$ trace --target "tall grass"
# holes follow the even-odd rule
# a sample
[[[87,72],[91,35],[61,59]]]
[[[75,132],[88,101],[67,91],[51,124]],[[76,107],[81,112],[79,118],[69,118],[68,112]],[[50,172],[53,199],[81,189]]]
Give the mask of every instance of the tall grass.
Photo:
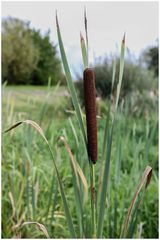
[[[85,125],[86,119],[80,106],[72,78],[63,43],[57,16],[56,14],[56,20],[57,32],[61,56],[68,86],[75,112],[74,112],[77,122],[73,123],[69,118],[69,124],[72,136],[75,140],[75,150],[70,147],[71,138],[65,129],[61,130],[63,134],[58,133],[58,139],[49,141],[45,135],[42,129],[35,121],[29,120],[20,121],[10,127],[6,132],[8,132],[21,125],[26,124],[34,128],[43,139],[46,144],[53,163],[54,171],[50,188],[48,201],[45,205],[45,212],[44,210],[45,221],[48,227],[47,219],[50,219],[49,229],[37,221],[38,217],[36,212],[37,206],[38,191],[37,183],[38,176],[43,175],[43,169],[32,169],[32,164],[30,158],[24,163],[25,187],[22,179],[22,192],[19,197],[20,199],[25,193],[28,218],[28,222],[24,222],[23,219],[18,221],[19,217],[16,211],[17,206],[15,206],[13,193],[14,191],[14,185],[12,191],[9,195],[11,203],[16,224],[18,224],[15,229],[19,229],[28,225],[37,225],[42,233],[47,237],[57,237],[52,235],[52,224],[55,220],[55,228],[59,227],[63,229],[63,226],[56,222],[55,206],[58,197],[58,193],[60,193],[63,204],[65,219],[67,223],[70,238],[87,238],[128,237],[132,238],[135,234],[138,215],[138,210],[143,200],[145,192],[150,182],[152,174],[152,168],[147,165],[142,176],[143,165],[141,169],[141,174],[134,180],[137,184],[137,191],[135,188],[126,190],[118,194],[119,197],[122,194],[121,208],[128,208],[128,212],[122,211],[119,217],[117,205],[119,201],[117,196],[121,174],[122,157],[128,157],[124,153],[125,143],[119,141],[121,134],[119,126],[119,117],[123,112],[123,105],[119,105],[119,100],[123,77],[125,50],[125,35],[122,40],[119,67],[119,80],[118,78],[116,101],[112,112],[112,102],[110,98],[107,114],[105,118],[105,126],[101,150],[96,161],[92,161],[92,157],[88,150],[89,139],[86,133],[87,131]],[[62,162],[61,143],[65,148],[65,152],[70,159],[71,175],[71,180],[74,191],[72,190],[76,210],[73,215],[70,208],[69,201],[71,197],[66,191],[66,183],[62,182],[61,168],[70,163]],[[81,44],[82,57],[84,65],[84,70],[89,66],[88,47],[87,18],[85,14],[85,24],[86,42],[81,34],[80,38]],[[115,163],[114,180],[111,176],[110,166],[112,158],[113,142],[114,135],[117,137],[117,144],[116,149],[117,159]],[[117,69],[117,63],[113,62],[112,90],[115,83],[115,77]],[[130,204],[126,206],[125,196],[130,196],[130,191],[135,191]],[[130,172],[131,178],[136,176],[135,171],[135,167],[133,163],[133,167]],[[45,112],[45,105],[42,106],[42,114],[40,118],[41,123]],[[32,208],[30,205],[30,187],[32,190]],[[30,186],[30,174],[31,168],[33,176],[32,181],[32,186]],[[105,220],[109,221],[106,232]],[[123,184],[128,184],[125,180],[124,174]],[[57,189],[56,181],[59,187],[59,192]],[[63,215],[59,214],[58,217],[63,218]],[[112,222],[115,228],[113,233]],[[121,224],[118,228],[118,220]],[[95,146],[91,140],[90,144]],[[93,134],[91,129],[89,134]],[[90,180],[90,190],[88,184]],[[74,126],[78,124],[79,128]],[[92,145],[89,150],[92,151]],[[112,198],[112,193],[115,196]],[[146,150],[146,157],[148,155]],[[147,141],[147,144],[151,143]]]

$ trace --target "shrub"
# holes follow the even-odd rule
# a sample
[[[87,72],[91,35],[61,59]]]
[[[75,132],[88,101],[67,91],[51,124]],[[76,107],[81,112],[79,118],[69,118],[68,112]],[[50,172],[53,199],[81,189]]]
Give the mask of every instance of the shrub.
[[[61,70],[60,60],[57,56],[57,51],[56,47],[50,41],[49,32],[42,36],[39,30],[31,29],[28,23],[18,19],[12,18],[7,18],[2,21],[2,82],[6,81],[10,84],[24,84],[43,85],[47,85],[48,80],[50,76],[51,84],[57,84],[59,81],[64,82],[64,77]]]
[[[121,93],[121,97],[125,97],[126,96],[132,92],[137,91],[141,92],[145,90],[153,91],[156,87],[157,83],[156,79],[154,77],[153,72],[146,69],[137,63],[134,63],[129,60],[126,60],[125,65],[125,70],[123,76],[123,80]],[[95,79],[97,95],[104,99],[109,97],[110,93],[111,93],[112,75],[112,58],[111,60],[107,59],[105,59],[103,63],[99,63],[94,66],[95,75]],[[83,85],[81,77],[79,77],[77,83],[76,81],[76,85],[82,104],[84,103],[83,89]],[[115,93],[118,79],[118,70],[116,73],[115,85],[114,83],[113,93]],[[117,64],[118,66],[119,59],[117,59]]]

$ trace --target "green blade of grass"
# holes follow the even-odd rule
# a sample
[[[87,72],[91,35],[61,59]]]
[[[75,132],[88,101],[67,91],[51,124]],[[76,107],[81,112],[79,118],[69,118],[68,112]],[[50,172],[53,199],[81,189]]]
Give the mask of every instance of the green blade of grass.
[[[75,192],[76,200],[76,207],[78,216],[80,231],[81,236],[79,237],[84,237],[84,225],[83,216],[82,199],[82,193],[80,187],[80,183],[79,179],[80,179],[84,187],[84,188],[86,199],[88,198],[88,186],[87,181],[83,173],[83,172],[80,167],[73,155],[71,150],[68,144],[68,143],[64,137],[60,137],[60,139],[64,144],[67,152],[69,156],[72,170],[73,182]]]
[[[106,151],[107,141],[107,139],[109,127],[110,114],[111,108],[111,100],[109,103],[109,107],[108,107],[106,119],[105,124],[104,136],[103,140],[102,155],[102,163],[103,161],[105,156],[104,156]]]
[[[84,38],[83,37],[81,33],[80,34],[80,39],[81,49],[82,57],[83,61],[84,69],[88,67],[88,58],[87,51]]]
[[[71,129],[73,133],[75,140],[77,148],[79,147],[79,143],[78,138],[76,131],[76,130],[70,117],[69,119],[69,123],[71,127]]]
[[[35,204],[36,206],[35,201],[35,194],[34,185],[34,181],[32,180],[31,192],[32,198],[31,203],[32,201],[32,218],[35,222],[36,216],[36,208]]]
[[[78,188],[77,189],[77,184],[76,177],[74,171],[73,165],[71,163],[72,174],[72,178],[74,190],[75,196],[75,200],[77,215],[78,223],[79,231],[80,235],[79,236],[80,238],[84,238],[85,236],[84,230],[83,217],[83,213],[82,202],[80,192]]]
[[[85,196],[86,202],[88,198],[88,184],[86,179],[81,168],[80,167],[78,163],[74,157],[68,144],[65,138],[64,137],[60,137],[61,141],[63,141],[66,149],[71,161],[71,163],[73,167],[75,174],[77,182],[77,186],[80,190],[80,185],[79,178],[80,178],[83,185],[84,186]]]
[[[54,219],[54,215],[56,207],[57,200],[58,196],[58,187],[57,183],[54,187],[54,192],[55,194],[52,205],[52,209],[50,223],[49,228],[51,232],[52,226],[52,224]]]
[[[141,198],[142,199],[140,195],[137,200],[133,211],[132,216],[128,229],[127,236],[125,237],[129,238],[133,238],[134,232],[136,230],[136,226],[138,221],[138,212],[139,214],[138,209],[141,202]],[[143,193],[141,194],[144,194],[144,190]]]
[[[102,178],[104,169],[104,165],[103,163],[105,159],[105,155],[107,143],[108,132],[109,128],[109,123],[111,111],[111,104],[112,98],[111,100],[113,88],[114,86],[116,71],[116,59],[114,59],[113,63],[112,80],[111,92],[110,96],[108,109],[106,119],[105,125],[104,136],[103,140],[102,155],[102,162],[100,170],[99,179],[99,184],[98,184],[99,186],[98,191],[101,192],[102,182]]]
[[[116,72],[116,59],[114,59],[113,64],[112,79],[111,92],[109,101],[109,105],[107,113],[105,128],[104,134],[103,145],[102,152],[103,150],[102,157],[102,162],[104,158],[104,153],[106,152],[106,148],[107,144],[106,145],[107,139],[107,138],[109,126],[110,113],[111,109],[111,101],[112,93],[114,85]]]
[[[65,52],[62,39],[58,22],[58,18],[56,14],[56,18],[57,32],[59,45],[62,61],[64,69],[66,76],[68,86],[72,99],[73,104],[76,112],[77,119],[79,123],[80,128],[82,132],[83,138],[86,145],[87,146],[86,132],[85,131],[84,124],[82,118],[80,107],[75,89],[72,78],[69,67]]]
[[[145,192],[150,182],[152,174],[152,168],[149,166],[147,166],[144,172],[140,183],[133,197],[130,205],[128,209],[127,216],[126,216],[124,224],[122,230],[121,234],[121,238],[123,237],[124,239],[127,234],[129,221],[132,215],[133,209],[139,196],[139,195],[143,189],[144,186],[145,190],[144,188]]]
[[[147,137],[146,140],[145,155],[144,160],[146,166],[148,163],[149,152],[151,144],[155,135],[158,131],[158,123],[156,120],[156,123],[152,130],[151,129],[150,136]]]
[[[54,181],[54,175],[53,173],[52,180],[50,190],[48,200],[48,202],[45,215],[46,218],[44,219],[47,221],[48,216],[51,204],[53,192],[55,182]]]
[[[111,91],[111,95],[112,93],[115,81],[116,69],[116,59],[115,57],[113,61],[113,65],[112,78]]]
[[[116,112],[117,110],[120,93],[122,82],[124,65],[124,61],[125,45],[125,35],[124,35],[121,46],[120,65],[119,75],[119,79],[117,87],[117,95],[115,109],[114,115],[111,127],[110,133],[109,134],[109,130],[105,129],[106,133],[104,140],[105,141],[107,146],[106,150],[107,152],[106,156],[106,160],[104,170],[102,183],[102,187],[100,199],[100,206],[98,218],[97,237],[100,238],[102,237],[103,228],[104,218],[105,207],[107,190],[108,186],[109,175],[110,167],[111,154],[112,144],[113,132],[116,116]],[[113,69],[113,77],[115,78],[116,64]],[[108,141],[107,142],[106,136],[108,137]],[[112,81],[114,84],[113,80],[112,78]],[[105,149],[105,144],[104,147]],[[108,130],[108,134],[107,132]]]
[[[123,73],[124,67],[124,63],[125,47],[125,34],[124,36],[121,44],[121,48],[120,63],[119,78],[118,84],[117,87],[117,92],[116,101],[115,110],[117,110],[119,100],[121,87],[122,83]]]
[[[25,120],[20,122],[19,122],[15,124],[5,131],[6,132],[7,132],[15,128],[23,123],[29,124],[30,125],[35,129],[38,131],[38,132],[42,137],[45,141],[49,149],[53,162],[56,173],[57,179],[59,184],[60,190],[61,195],[64,207],[66,218],[67,222],[71,237],[74,238],[76,238],[76,236],[72,220],[70,212],[66,198],[64,191],[62,182],[60,178],[59,172],[55,162],[54,155],[51,148],[49,143],[44,134],[43,131],[39,125],[35,122],[31,120]]]
[[[108,183],[109,176],[110,162],[111,155],[112,141],[113,134],[114,120],[113,120],[111,128],[110,134],[108,134],[107,148],[107,152],[105,165],[103,177],[101,193],[100,200],[100,206],[98,218],[97,234],[97,238],[102,238],[103,227],[104,219],[105,208],[106,198]]]

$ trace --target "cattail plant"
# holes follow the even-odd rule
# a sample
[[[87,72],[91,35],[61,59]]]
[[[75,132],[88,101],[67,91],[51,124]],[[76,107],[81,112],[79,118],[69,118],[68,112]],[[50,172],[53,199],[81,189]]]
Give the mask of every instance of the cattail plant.
[[[70,237],[74,239],[78,237],[83,238],[91,237],[96,238],[100,238],[104,237],[103,228],[105,218],[106,202],[108,187],[110,168],[112,144],[113,132],[116,120],[116,112],[117,112],[122,81],[124,66],[125,40],[125,35],[122,41],[121,48],[119,71],[119,77],[117,87],[117,93],[115,106],[113,116],[111,119],[110,106],[106,120],[106,126],[104,132],[104,137],[102,157],[101,162],[103,166],[102,171],[98,172],[100,176],[102,176],[101,186],[96,189],[100,190],[96,192],[95,185],[95,168],[97,160],[98,145],[97,138],[96,106],[96,101],[95,78],[93,69],[89,67],[88,54],[88,43],[87,24],[86,11],[85,14],[85,24],[86,42],[81,33],[80,38],[82,55],[84,66],[83,78],[84,82],[84,94],[86,118],[86,127],[85,127],[79,102],[77,96],[67,59],[64,48],[57,16],[56,17],[57,33],[61,56],[68,86],[79,125],[83,141],[87,150],[89,161],[91,198],[91,216],[88,221],[84,221],[84,212],[82,188],[82,182],[85,189],[87,197],[88,185],[85,176],[78,162],[75,160],[68,143],[62,136],[60,141],[63,141],[66,149],[70,158],[73,178],[73,184],[75,191],[75,202],[77,210],[77,215],[79,227],[79,231],[77,236],[77,228],[75,228],[75,217],[73,220],[67,198],[65,193],[65,189],[57,165],[54,153],[48,141],[39,125],[35,122],[31,120],[27,120],[19,122],[14,125],[5,131],[7,132],[15,128],[24,123],[33,127],[42,137],[47,145],[52,158],[56,177],[58,182],[63,204]],[[140,183],[130,205],[121,233],[121,237],[127,237],[127,235],[131,225],[134,225],[134,218],[131,216],[135,214],[134,208],[137,210],[141,201],[138,202],[138,205],[134,204],[136,203],[140,193],[144,187],[147,188],[151,178],[152,168],[148,166],[143,175]],[[116,63],[113,66],[112,90],[115,81],[116,71]],[[87,225],[90,226],[90,221],[92,225],[92,231],[87,232]],[[97,198],[99,194],[99,206],[97,207],[98,203]],[[55,152],[58,152],[55,147]],[[50,235],[46,234],[47,238]],[[58,154],[56,154],[57,158],[58,160]],[[140,200],[142,200],[141,196]]]
[[[97,131],[96,112],[96,100],[95,81],[94,72],[92,68],[87,68],[84,70],[83,77],[84,91],[85,109],[86,113],[87,133],[87,147],[89,160],[91,161],[90,163],[92,171],[91,172],[91,196],[92,216],[92,221],[93,237],[97,236],[96,235],[96,218],[95,213],[96,209],[95,200],[95,181],[94,164],[96,163],[97,159]]]
[[[88,40],[88,36],[87,23],[86,10],[85,8],[84,14],[85,36],[86,37],[85,41],[81,33],[80,34],[80,38],[82,55],[84,66],[83,78],[84,94],[85,109],[86,115],[87,138],[87,148],[88,156],[90,164],[91,174],[90,172],[91,198],[92,224],[92,237],[95,238],[96,236],[96,199],[95,178],[95,170],[94,166],[97,160],[97,132],[96,111],[96,97],[95,82],[95,78],[93,69],[88,67],[89,65],[89,61]]]

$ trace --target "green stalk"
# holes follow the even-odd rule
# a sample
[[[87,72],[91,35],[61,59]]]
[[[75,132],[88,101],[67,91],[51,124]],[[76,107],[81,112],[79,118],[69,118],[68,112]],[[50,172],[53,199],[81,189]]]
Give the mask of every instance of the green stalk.
[[[96,201],[95,196],[96,198],[95,193],[95,169],[94,166],[96,165],[91,162],[91,200],[92,216],[92,237],[95,238],[96,238]]]

